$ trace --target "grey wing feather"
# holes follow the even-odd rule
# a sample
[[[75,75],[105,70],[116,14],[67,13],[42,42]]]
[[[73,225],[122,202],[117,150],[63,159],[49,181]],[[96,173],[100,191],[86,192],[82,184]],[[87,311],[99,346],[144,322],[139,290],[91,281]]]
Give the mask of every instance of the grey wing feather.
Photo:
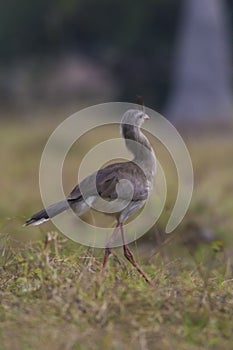
[[[137,165],[132,162],[127,162],[123,163],[117,163],[100,170],[84,179],[80,184],[75,187],[67,198],[67,199],[51,205],[47,208],[40,211],[27,220],[25,224],[26,226],[32,224],[36,225],[48,220],[53,217],[63,212],[71,207],[78,215],[81,215],[90,209],[84,199],[88,199],[88,197],[100,195],[103,198],[109,201],[117,199],[127,199],[127,189],[118,196],[116,189],[116,187],[120,180],[126,179],[130,181],[134,189],[132,202],[127,209],[122,212],[122,218],[126,219],[132,211],[141,206],[148,197],[148,191],[147,180],[142,170]],[[85,194],[83,199],[83,193]],[[124,192],[126,193],[124,197]]]
[[[121,163],[116,163],[108,166],[100,170],[85,178],[80,184],[75,187],[67,198],[68,201],[73,201],[82,199],[84,193],[84,197],[87,198],[90,196],[95,196],[99,195],[103,198],[110,200],[118,198],[116,187],[119,182],[124,179],[130,181],[134,189],[133,196],[132,200],[136,201],[139,200],[143,200],[147,199],[148,195],[148,188],[146,176],[139,166],[132,162],[125,162]]]

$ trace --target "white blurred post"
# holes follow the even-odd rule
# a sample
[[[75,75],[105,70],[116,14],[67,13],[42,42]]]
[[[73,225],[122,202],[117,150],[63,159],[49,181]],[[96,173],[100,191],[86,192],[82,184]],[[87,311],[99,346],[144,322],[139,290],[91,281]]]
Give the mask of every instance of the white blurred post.
[[[189,124],[207,122],[225,121],[229,119],[233,119],[232,98],[232,90],[231,83],[232,77],[230,45],[230,40],[226,5],[225,0],[184,0],[183,5],[183,11],[177,40],[172,87],[171,93],[164,114],[169,119],[180,124]]]

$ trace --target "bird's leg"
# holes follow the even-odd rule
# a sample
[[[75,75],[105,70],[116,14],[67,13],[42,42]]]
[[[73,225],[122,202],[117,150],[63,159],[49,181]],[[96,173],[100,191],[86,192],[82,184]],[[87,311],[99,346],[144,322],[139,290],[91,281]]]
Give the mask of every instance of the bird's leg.
[[[105,251],[103,263],[102,267],[105,268],[108,260],[108,258],[111,253],[111,251],[109,247],[105,247]]]
[[[145,272],[142,269],[139,265],[134,258],[134,257],[128,246],[125,243],[124,232],[123,225],[121,222],[120,226],[122,239],[124,252],[124,255],[129,262],[136,268],[138,272],[142,275],[146,282],[152,286],[154,286],[152,282]]]
[[[109,255],[111,254],[111,250],[110,248],[111,244],[115,237],[119,229],[119,223],[117,223],[116,227],[115,227],[113,232],[108,241],[105,248],[105,251],[103,263],[103,268],[105,268],[108,260]]]

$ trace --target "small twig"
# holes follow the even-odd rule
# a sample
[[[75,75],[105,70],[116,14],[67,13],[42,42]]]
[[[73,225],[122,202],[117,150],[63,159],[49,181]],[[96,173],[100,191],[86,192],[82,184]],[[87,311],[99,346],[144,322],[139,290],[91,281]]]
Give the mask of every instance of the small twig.
[[[49,264],[49,251],[51,243],[53,242],[55,251],[55,255],[58,256],[59,256],[58,247],[58,243],[57,241],[58,233],[53,231],[52,232],[48,232],[45,239],[44,248],[44,252],[46,260],[46,264]]]

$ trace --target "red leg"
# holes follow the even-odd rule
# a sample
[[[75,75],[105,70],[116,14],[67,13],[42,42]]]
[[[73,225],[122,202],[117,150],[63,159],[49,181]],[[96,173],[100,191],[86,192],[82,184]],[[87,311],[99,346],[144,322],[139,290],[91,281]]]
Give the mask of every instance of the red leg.
[[[147,275],[142,269],[139,265],[135,260],[133,255],[129,248],[125,243],[124,233],[123,224],[120,224],[122,240],[123,243],[124,255],[128,261],[132,264],[143,277],[146,281],[148,283],[152,286],[154,286],[152,282]]]
[[[108,260],[108,258],[111,253],[111,252],[110,248],[106,247],[105,250],[104,258],[102,267],[105,268]]]
[[[119,224],[118,222],[112,234],[109,239],[105,248],[105,253],[103,263],[103,268],[105,268],[108,260],[109,255],[111,254],[111,250],[110,247],[113,240],[118,232],[119,228]]]

